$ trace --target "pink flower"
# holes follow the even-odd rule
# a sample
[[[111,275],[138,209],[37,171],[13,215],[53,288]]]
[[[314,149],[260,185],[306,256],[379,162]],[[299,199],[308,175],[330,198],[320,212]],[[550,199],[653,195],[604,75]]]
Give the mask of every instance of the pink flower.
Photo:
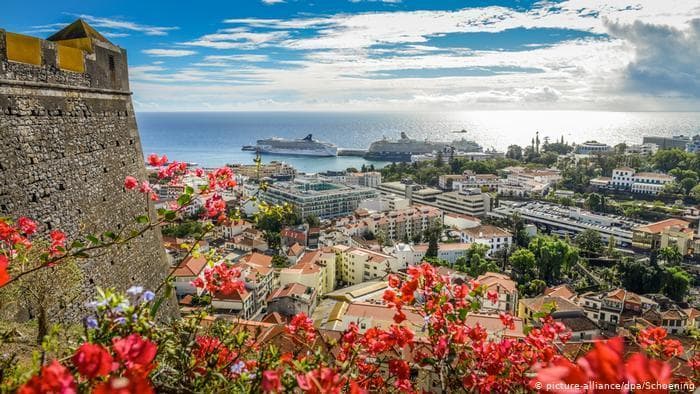
[[[156,154],[150,154],[147,159],[149,165],[156,167],[160,167],[166,164],[168,160],[167,156],[163,155],[164,156],[160,157]]]
[[[142,337],[138,334],[132,334],[125,338],[113,338],[112,342],[114,351],[118,359],[124,363],[128,369],[134,369],[145,374],[149,373],[154,366],[152,362],[156,355],[157,351],[157,346],[149,340]]]
[[[18,394],[38,394],[49,393],[72,394],[77,393],[77,385],[72,375],[68,369],[55,360],[50,363],[42,367],[40,374],[33,377],[19,389]]]
[[[138,185],[138,180],[135,178],[131,176],[127,176],[124,181],[124,186],[127,190],[131,190],[135,189]]]
[[[283,386],[278,372],[273,370],[268,370],[263,373],[263,377],[261,385],[263,391],[269,393],[274,392],[278,392],[282,390]]]
[[[35,233],[37,228],[37,226],[35,222],[30,219],[26,217],[20,217],[17,222],[20,229],[25,235],[31,235]]]
[[[9,274],[7,270],[9,263],[7,257],[1,254],[0,255],[0,287],[5,285],[5,284],[9,282],[10,278]]]
[[[88,343],[83,343],[77,350],[72,359],[73,363],[81,374],[89,379],[108,375],[112,368],[113,359],[108,350],[103,345]]]

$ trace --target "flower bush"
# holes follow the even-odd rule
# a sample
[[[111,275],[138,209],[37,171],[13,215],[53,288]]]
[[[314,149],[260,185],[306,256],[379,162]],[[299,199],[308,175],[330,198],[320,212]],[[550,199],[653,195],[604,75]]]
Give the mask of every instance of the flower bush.
[[[0,364],[0,390],[27,393],[265,392],[350,393],[387,392],[467,392],[500,393],[545,391],[556,392],[611,392],[596,388],[564,389],[562,384],[604,383],[608,384],[681,383],[700,383],[700,360],[697,354],[684,365],[686,372],[681,373],[669,361],[685,352],[679,341],[668,338],[664,329],[652,328],[641,331],[634,341],[643,351],[626,355],[622,337],[599,341],[579,360],[569,361],[559,350],[571,337],[562,324],[541,313],[538,324],[515,336],[515,319],[507,313],[498,315],[503,327],[495,332],[466,324],[471,313],[479,311],[482,301],[498,297],[476,282],[456,283],[427,263],[409,268],[406,274],[391,274],[382,301],[393,311],[394,323],[388,327],[370,327],[363,331],[355,322],[342,332],[319,329],[309,317],[301,313],[280,330],[265,324],[212,319],[210,305],[189,316],[169,322],[157,321],[159,307],[171,294],[170,277],[156,289],[133,287],[124,292],[100,290],[86,306],[90,311],[83,321],[83,334],[71,347],[71,356],[55,359],[45,350],[34,359],[31,374],[22,374],[15,365]],[[181,162],[168,163],[166,156],[150,155],[147,162],[158,169],[159,179],[174,181],[185,175],[204,179],[199,191],[187,186],[172,209],[160,209],[154,218],[147,215],[134,219],[140,227],[128,234],[112,233],[85,236],[71,242],[59,231],[50,232],[50,243],[35,266],[24,272],[13,272],[13,264],[27,258],[37,226],[29,218],[0,219],[0,288],[31,272],[61,263],[65,258],[89,258],[93,251],[125,243],[148,230],[179,220],[197,195],[207,199],[201,218],[210,221],[202,236],[229,217],[220,192],[236,185],[230,167],[212,171],[190,170]],[[225,264],[213,264],[193,284],[207,294],[245,292],[239,271]],[[124,182],[125,190],[153,199],[154,191],[147,181],[129,177]],[[667,389],[634,389],[635,393],[669,391]],[[197,253],[195,242],[186,253]]]

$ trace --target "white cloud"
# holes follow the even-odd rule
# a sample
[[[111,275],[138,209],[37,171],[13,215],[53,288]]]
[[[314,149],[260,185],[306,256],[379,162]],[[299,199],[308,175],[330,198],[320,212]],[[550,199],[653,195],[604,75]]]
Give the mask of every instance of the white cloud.
[[[269,46],[275,44],[288,37],[287,31],[257,32],[252,32],[243,28],[232,28],[230,29],[223,29],[211,34],[204,35],[194,40],[180,43],[183,45],[204,47],[218,49],[251,49]]]
[[[180,57],[189,56],[193,55],[197,53],[196,51],[176,49],[146,49],[141,52],[150,56],[161,57]]]
[[[117,30],[124,30],[140,32],[147,35],[156,36],[163,36],[167,35],[169,31],[175,30],[179,27],[165,27],[145,25],[128,21],[82,14],[77,16],[83,19],[96,28],[107,28]]]

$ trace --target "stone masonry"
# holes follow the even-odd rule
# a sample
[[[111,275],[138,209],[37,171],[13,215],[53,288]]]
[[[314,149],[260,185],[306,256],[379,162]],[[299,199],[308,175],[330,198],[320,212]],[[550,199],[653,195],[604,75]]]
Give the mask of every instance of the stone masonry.
[[[153,208],[143,195],[125,190],[122,184],[128,174],[144,180],[145,168],[129,87],[126,51],[99,37],[95,38],[85,34],[92,42],[92,52],[84,51],[84,73],[62,70],[57,60],[57,47],[61,42],[40,41],[41,64],[26,64],[8,59],[8,33],[0,29],[0,216],[16,217],[24,215],[37,220],[43,233],[59,228],[72,237],[82,234],[99,234],[105,231],[118,231],[135,226],[134,218],[147,212],[153,215]],[[167,274],[169,269],[162,246],[160,231],[150,231],[123,247],[111,248],[105,256],[81,261],[84,277],[82,299],[76,301],[72,310],[64,309],[59,312],[73,320],[82,315],[80,306],[95,295],[95,287],[125,289],[133,285],[140,285],[154,290]],[[175,312],[174,304],[167,307],[169,316]]]

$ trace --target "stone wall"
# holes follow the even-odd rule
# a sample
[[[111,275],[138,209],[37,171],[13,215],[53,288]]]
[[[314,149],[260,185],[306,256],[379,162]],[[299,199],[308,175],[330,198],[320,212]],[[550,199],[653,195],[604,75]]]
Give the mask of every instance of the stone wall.
[[[96,42],[94,53],[85,53],[85,74],[63,71],[56,67],[55,43],[42,41],[42,62],[40,66],[7,61],[5,34],[0,29],[0,216],[27,216],[39,221],[42,231],[61,229],[71,235],[117,231],[134,226],[134,218],[148,211],[153,215],[152,206],[140,193],[128,192],[123,187],[124,178],[128,175],[145,178],[145,165],[129,89],[125,52],[116,47]],[[169,269],[162,246],[160,231],[150,231],[124,247],[112,248],[105,256],[81,262],[85,278],[83,298],[73,303],[79,307],[94,294],[95,287],[125,289],[135,284],[154,289],[167,274]],[[61,310],[62,314],[74,319],[83,314],[74,305],[71,310]],[[173,314],[176,308],[173,302],[168,313]]]

